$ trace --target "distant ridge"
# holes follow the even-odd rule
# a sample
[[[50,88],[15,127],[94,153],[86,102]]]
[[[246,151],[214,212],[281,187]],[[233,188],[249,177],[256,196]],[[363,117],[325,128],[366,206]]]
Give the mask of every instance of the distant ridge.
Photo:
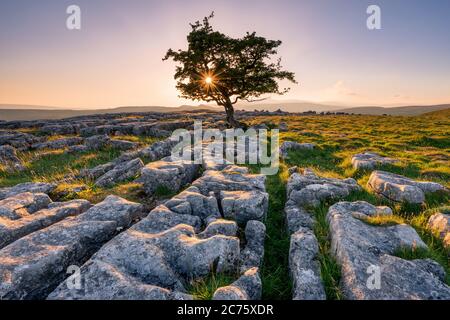
[[[162,113],[196,111],[223,111],[222,107],[207,105],[201,105],[197,106],[187,105],[183,105],[176,107],[152,106],[130,106],[102,109],[64,109],[56,107],[22,105],[0,104],[0,120],[12,121],[17,120],[36,120],[40,119],[45,120],[60,119],[77,116],[110,113],[160,112]],[[327,105],[300,101],[290,101],[286,102],[280,101],[271,101],[269,102],[255,103],[251,104],[247,103],[239,104],[235,106],[236,110],[262,110],[275,111],[279,109],[292,113],[309,111],[324,112],[341,112],[370,115],[393,115],[414,116],[441,110],[450,109],[450,104],[422,106],[383,107],[375,106],[371,106],[344,108],[340,106]]]
[[[87,115],[113,113],[124,113],[147,112],[159,112],[164,113],[194,111],[221,111],[222,109],[205,105],[195,106],[184,105],[177,107],[149,106],[139,106],[121,107],[105,109],[84,109],[80,110],[70,109],[63,109],[54,107],[26,106],[19,106],[16,108],[10,108],[12,105],[4,105],[0,104],[0,120],[12,121],[17,120],[47,120],[60,119],[78,116]]]
[[[391,107],[388,108],[384,107],[360,107],[340,109],[336,111],[343,112],[359,114],[374,115],[381,115],[385,114],[392,115],[397,115],[412,116],[419,115],[431,112],[443,110],[450,108],[450,104],[441,104],[443,105],[420,106],[413,106]]]

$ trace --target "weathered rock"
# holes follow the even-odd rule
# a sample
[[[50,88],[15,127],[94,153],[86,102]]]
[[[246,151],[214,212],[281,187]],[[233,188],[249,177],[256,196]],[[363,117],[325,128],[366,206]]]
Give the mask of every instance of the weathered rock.
[[[252,220],[247,223],[245,229],[245,233],[246,245],[244,249],[241,253],[240,260],[240,269],[242,273],[249,269],[255,267],[260,267],[262,263],[264,256],[264,243],[266,232],[266,228],[264,224],[260,221]]]
[[[74,146],[69,146],[66,152],[69,153],[80,153],[89,151],[89,148],[85,145],[72,145]]]
[[[288,130],[288,124],[286,122],[282,122],[279,124],[279,128],[280,132],[287,132]]]
[[[199,165],[191,161],[177,160],[173,162],[170,156],[159,161],[148,163],[141,171],[141,177],[136,181],[143,183],[145,192],[150,195],[154,193],[159,187],[164,187],[173,192],[177,192],[185,185],[193,181],[198,173]]]
[[[328,178],[320,177],[315,174],[310,169],[305,169],[303,173],[295,173],[289,177],[287,191],[288,199],[292,200],[296,205],[303,207],[317,207],[322,201],[342,198],[348,196],[351,192],[361,190],[361,188],[354,179],[350,178],[344,179]]]
[[[288,173],[290,177],[293,173],[294,173],[298,172],[299,168],[297,166],[293,166],[293,167],[288,168]]]
[[[393,201],[415,203],[423,203],[425,200],[425,194],[440,191],[446,190],[445,187],[437,183],[416,181],[400,175],[382,171],[373,171],[369,179],[368,185],[373,191]]]
[[[65,138],[53,140],[48,141],[35,144],[34,143],[31,147],[34,149],[40,150],[45,149],[53,149],[51,150],[61,149],[80,144],[83,142],[83,138],[79,137],[68,137],[70,138]]]
[[[99,150],[110,144],[110,139],[108,135],[94,135],[96,136],[92,136],[85,139],[85,144],[88,148],[90,150]]]
[[[202,165],[204,170],[222,170],[233,163],[229,161],[224,157],[224,150],[226,155],[226,153],[231,153],[235,157],[237,153],[234,147],[232,150],[227,150],[226,147],[222,141],[217,142],[211,141],[203,141],[202,146]]]
[[[23,133],[18,131],[0,131],[0,145],[10,145],[18,150],[23,151],[28,150],[31,146],[33,144],[41,141],[41,139],[36,137],[33,135],[27,133]]]
[[[283,159],[287,159],[288,157],[288,152],[292,150],[294,151],[297,150],[312,150],[315,148],[315,144],[311,143],[299,143],[292,141],[284,141],[280,147],[280,155]]]
[[[149,159],[149,161],[155,161],[167,157],[171,155],[172,149],[178,142],[173,140],[169,138],[165,140],[156,142],[150,146],[141,150],[140,149],[139,156],[142,157]]]
[[[437,233],[441,239],[442,239],[444,244],[446,247],[450,247],[450,214],[437,213],[435,214],[429,218],[428,224],[428,228],[433,232]]]
[[[312,214],[307,211],[303,208],[296,205],[293,201],[289,200],[286,204],[284,211],[286,219],[287,229],[290,235],[294,233],[301,228],[313,229],[315,220]]]
[[[157,286],[144,284],[133,279],[133,277],[123,273],[119,273],[112,265],[98,261],[88,261],[83,267],[84,272],[83,285],[86,289],[82,291],[80,290],[72,290],[68,289],[68,280],[64,282],[46,298],[49,300],[138,300],[193,300],[193,297],[185,293],[173,291],[163,288]]]
[[[299,228],[291,237],[289,255],[289,264],[292,280],[293,278],[293,300],[325,300],[326,298],[324,286],[321,280],[320,269],[318,258],[319,249],[318,242],[313,232],[309,229],[303,228]]]
[[[236,236],[238,231],[238,227],[236,223],[233,221],[226,220],[220,219],[214,219],[216,220],[210,222],[207,226],[204,231],[198,234],[198,237],[204,239],[209,238],[216,235],[222,235],[235,237]]]
[[[73,134],[77,133],[77,128],[74,126],[70,124],[47,124],[40,128],[40,131],[46,134],[53,135],[60,135]]]
[[[213,296],[213,300],[260,300],[262,291],[262,283],[259,274],[259,268],[253,268],[246,271],[239,279],[234,282],[229,286],[218,288],[215,292]]]
[[[115,124],[111,124],[97,125],[84,128],[80,129],[80,135],[83,136],[106,135],[111,135],[117,133],[123,134],[124,135],[131,134],[132,132],[133,124],[122,124],[119,123]]]
[[[139,144],[134,142],[123,140],[112,139],[110,142],[112,147],[116,149],[123,150],[128,150],[136,148],[138,145]]]
[[[43,299],[66,277],[67,268],[72,265],[78,265],[85,261],[102,245],[113,237],[120,229],[128,226],[135,219],[143,215],[142,206],[115,196],[108,196],[104,201],[96,205],[85,212],[75,217],[69,217],[44,229],[32,233],[14,242],[0,250],[0,299]]]
[[[33,183],[29,182],[31,183],[24,183],[11,187],[0,188],[0,200],[22,193],[28,192],[33,193],[44,193],[48,194],[56,188],[56,184],[46,183]]]
[[[107,162],[109,163],[102,164],[90,169],[85,169],[81,170],[79,176],[91,179],[96,179],[105,174],[109,171],[113,169],[117,165],[113,162]]]
[[[216,265],[217,272],[235,272],[239,253],[239,240],[234,237],[228,237],[220,235],[201,240],[196,237],[194,230],[191,226],[179,225],[160,233],[146,232],[145,227],[141,225],[147,217],[133,227],[115,238],[99,250],[81,269],[81,276],[84,281],[82,290],[68,290],[66,283],[62,283],[48,298],[55,299],[137,299],[148,299],[155,298],[150,293],[155,286],[164,288],[173,291],[185,292],[184,283],[188,280],[206,276],[211,270],[211,266]],[[161,299],[166,299],[170,297],[161,295]],[[127,290],[133,287],[137,289]]]
[[[244,224],[251,220],[264,221],[266,216],[268,207],[268,194],[257,190],[253,190],[251,191],[221,191],[220,194],[221,203],[223,214],[225,218],[234,220],[240,224]]]
[[[2,200],[0,200],[0,218],[5,218],[9,220],[15,220],[23,218],[35,212],[48,206],[51,201],[47,194],[39,193],[33,193],[27,192],[25,193],[17,194]]]
[[[15,148],[8,145],[2,145],[4,146],[0,146],[0,164],[4,166],[6,169],[6,171],[10,173],[16,171],[21,171],[25,170],[25,168],[22,162],[17,156]]]
[[[130,179],[136,176],[144,166],[144,165],[141,159],[138,158],[133,160],[120,164],[116,166],[97,179],[95,183],[96,186],[105,187],[111,186],[119,182],[126,181],[124,180]]]
[[[26,208],[22,208],[22,210],[27,210],[28,215],[24,215],[19,219],[8,219],[4,217],[0,217],[0,249],[20,238],[31,233],[49,226],[70,216],[74,216],[80,214],[90,208],[90,203],[86,200],[75,200],[71,201],[58,203],[49,203],[47,208],[35,212],[31,212]],[[37,197],[39,194],[35,194]]]
[[[221,171],[207,170],[200,178],[193,182],[193,186],[197,187],[203,195],[207,195],[213,192],[217,195],[222,191],[250,191],[254,190],[265,191],[265,175],[248,174],[248,169],[241,167],[233,166],[229,166]]]
[[[404,224],[386,227],[370,225],[355,217],[376,216],[379,211],[386,215],[386,208],[379,208],[364,202],[340,202],[330,207],[327,215],[327,219],[330,225],[331,241],[331,251],[341,267],[341,288],[346,299],[368,300],[391,299],[450,299],[450,289],[440,278],[443,269],[435,262],[431,260],[415,260],[409,261],[393,256],[398,249],[405,248],[420,248],[427,249],[427,247],[412,227]],[[377,275],[381,276],[378,283],[374,279]]]
[[[205,196],[201,194],[197,187],[191,186],[184,191],[173,197],[164,204],[173,211],[180,214],[187,214],[197,216],[201,218],[201,219],[205,219],[210,216],[221,217],[216,197],[212,194]]]
[[[182,128],[188,128],[192,125],[192,121],[179,121],[173,122],[145,123],[137,125],[133,128],[133,134],[138,135],[143,135],[157,137],[163,137],[170,136],[171,132],[177,129]]]
[[[195,232],[199,232],[202,225],[202,221],[200,217],[187,214],[179,214],[172,211],[164,205],[159,205],[151,211],[148,215],[146,219],[144,219],[134,226],[137,231],[141,231],[148,233],[159,233],[174,227],[181,224],[190,226],[194,228]]]
[[[354,168],[357,169],[373,169],[377,166],[381,165],[390,164],[397,162],[397,160],[386,157],[383,157],[376,153],[370,152],[366,152],[361,154],[357,154],[353,156],[351,161]]]

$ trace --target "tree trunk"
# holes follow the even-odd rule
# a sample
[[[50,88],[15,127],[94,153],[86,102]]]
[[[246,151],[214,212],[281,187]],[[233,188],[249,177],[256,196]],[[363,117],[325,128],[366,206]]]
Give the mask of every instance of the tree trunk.
[[[239,127],[237,122],[234,117],[234,109],[232,105],[225,105],[226,116],[226,120],[229,126],[234,128]]]
[[[224,106],[226,113],[226,119],[228,123],[228,125],[232,128],[240,128],[244,125],[238,121],[235,120],[234,115],[234,108],[232,104],[230,99],[227,99],[227,100]]]

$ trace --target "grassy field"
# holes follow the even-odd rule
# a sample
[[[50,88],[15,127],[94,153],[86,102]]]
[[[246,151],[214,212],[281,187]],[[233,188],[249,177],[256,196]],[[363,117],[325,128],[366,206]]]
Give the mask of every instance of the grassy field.
[[[53,196],[54,200],[69,200],[77,198],[87,199],[93,203],[101,202],[107,195],[112,194],[121,196],[131,201],[146,202],[145,198],[140,190],[139,186],[131,181],[126,181],[108,188],[102,188],[94,186],[94,181],[87,179],[73,179],[81,170],[94,167],[98,165],[106,163],[118,157],[122,152],[118,150],[110,147],[101,148],[101,150],[67,154],[65,149],[18,152],[18,156],[22,161],[26,169],[20,172],[10,173],[0,167],[0,187],[6,187],[25,182],[49,182],[59,184]],[[114,139],[118,139],[132,141],[138,143],[139,147],[147,146],[159,140],[157,138],[141,136],[130,136],[115,136]],[[49,136],[49,141],[70,136]],[[85,186],[84,190],[75,193],[70,191]],[[70,181],[65,180],[70,177]],[[141,159],[145,162],[147,159]]]
[[[268,216],[265,260],[262,268],[263,294],[264,298],[283,299],[290,297],[291,283],[288,274],[288,264],[289,238],[285,231],[283,212],[285,197],[285,186],[288,177],[286,171],[289,166],[310,167],[321,176],[341,178],[353,177],[365,189],[343,200],[352,201],[363,200],[376,205],[389,205],[393,210],[395,215],[387,219],[374,219],[366,223],[382,225],[398,223],[407,223],[414,227],[431,250],[424,252],[397,252],[400,257],[411,259],[417,257],[430,257],[440,263],[447,271],[447,283],[450,283],[450,251],[444,248],[441,240],[426,229],[427,220],[434,212],[446,210],[445,206],[449,204],[449,195],[444,193],[428,196],[426,202],[420,206],[393,203],[376,196],[367,189],[367,182],[371,171],[355,170],[350,163],[352,155],[363,152],[371,151],[400,160],[397,164],[379,168],[419,180],[425,180],[437,182],[450,187],[450,109],[417,117],[369,116],[352,115],[344,116],[302,116],[260,117],[253,120],[250,124],[259,124],[264,123],[270,127],[276,127],[282,122],[288,123],[289,131],[280,133],[281,141],[311,142],[317,145],[316,150],[291,152],[288,159],[281,167],[279,174],[268,178],[266,185],[270,196],[269,212]],[[329,252],[330,247],[328,225],[325,218],[329,207],[332,203],[324,203],[313,211],[317,221],[314,231],[319,242],[321,271],[328,299],[343,299],[339,286],[340,269]]]
[[[431,250],[425,251],[400,251],[395,254],[408,260],[419,257],[431,257],[440,263],[447,271],[447,281],[450,285],[449,249],[445,249],[440,239],[426,229],[428,218],[438,210],[449,210],[449,195],[443,193],[428,196],[424,205],[415,206],[393,203],[375,196],[366,186],[371,172],[363,170],[355,170],[350,163],[353,154],[369,151],[400,160],[396,164],[379,168],[419,180],[435,181],[450,188],[450,109],[416,117],[347,115],[258,117],[247,123],[252,125],[265,123],[269,127],[277,127],[282,122],[286,122],[290,130],[281,133],[281,141],[314,142],[318,147],[312,151],[290,152],[288,161],[282,162],[278,175],[268,176],[266,182],[267,191],[270,195],[268,216],[266,222],[267,232],[264,260],[261,271],[264,299],[290,299],[292,287],[288,269],[289,236],[286,229],[283,211],[286,199],[287,170],[290,166],[309,167],[321,176],[343,178],[354,177],[364,189],[348,197],[347,201],[364,200],[377,205],[388,205],[394,210],[394,216],[387,218],[373,218],[366,222],[375,225],[391,225],[397,223],[407,223],[414,227]],[[19,154],[27,169],[21,173],[9,174],[0,169],[0,187],[9,186],[28,181],[60,182],[64,177],[78,173],[81,169],[93,167],[116,158],[121,152],[108,148],[99,151],[70,155],[61,150],[38,152],[27,152]],[[76,180],[69,183],[59,183],[57,194],[64,194],[59,200],[67,200],[75,198],[85,198],[96,204],[110,194],[115,194],[130,200],[143,203],[150,202],[142,193],[142,188],[130,180],[109,188],[96,188],[92,181]],[[329,253],[330,245],[328,225],[325,218],[329,207],[333,203],[324,203],[313,211],[317,221],[314,231],[319,242],[321,271],[328,299],[343,299],[339,286],[340,268]],[[216,288],[231,283],[237,276],[212,274],[208,278],[192,283],[189,291],[198,299],[210,299]],[[138,142],[142,145],[153,143],[155,139],[146,137],[124,136],[115,138]],[[158,197],[163,198],[172,196],[164,190],[159,190]],[[69,190],[85,185],[84,190],[73,193]],[[255,172],[259,172],[259,167],[251,167]]]

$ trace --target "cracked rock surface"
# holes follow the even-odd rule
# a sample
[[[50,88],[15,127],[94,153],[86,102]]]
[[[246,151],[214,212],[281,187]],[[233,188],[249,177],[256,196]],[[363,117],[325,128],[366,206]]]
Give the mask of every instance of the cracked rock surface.
[[[346,299],[370,300],[415,299],[450,299],[450,289],[442,280],[443,268],[434,261],[429,259],[415,260],[408,261],[394,256],[398,249],[428,248],[411,226],[403,224],[391,226],[375,226],[365,223],[361,218],[383,214],[387,214],[385,208],[380,208],[362,201],[356,202],[340,202],[330,207],[327,216],[330,226],[332,253],[341,267],[341,288]],[[379,286],[372,276],[378,269],[380,277]]]
[[[432,232],[437,233],[440,238],[441,238],[443,242],[445,247],[450,247],[450,214],[446,214],[438,212],[430,217],[428,221],[428,227]]]
[[[352,164],[355,169],[374,169],[376,166],[388,164],[393,164],[397,162],[397,160],[386,157],[380,156],[379,154],[372,152],[364,152],[366,153],[357,154],[353,156],[351,160]]]
[[[388,172],[382,171],[373,171],[369,179],[368,185],[374,192],[381,195],[390,200],[398,202],[405,202],[419,204],[425,202],[425,194],[440,191],[444,191],[447,189],[440,184],[433,182],[416,181],[406,177]]]
[[[319,243],[313,231],[314,225],[316,222],[311,209],[320,205],[322,201],[338,200],[348,195],[354,191],[360,190],[360,187],[354,179],[344,179],[326,178],[316,175],[312,170],[308,169],[299,170],[296,167],[289,170],[291,174],[288,180],[287,187],[287,200],[284,210],[288,232],[291,236],[290,242],[289,259],[289,264],[290,274],[293,281],[293,300],[325,300],[326,298],[324,286],[322,282],[320,265],[318,261],[319,251]]]
[[[238,274],[243,275],[230,286],[240,291],[240,298],[257,299],[261,294],[261,283],[258,272],[264,253],[265,226],[262,222],[254,220],[246,222],[244,243],[237,237],[238,226],[236,221],[222,219],[222,206],[219,206],[220,192],[214,193],[216,183],[226,186],[224,190],[242,191],[241,189],[261,192],[265,190],[262,178],[258,175],[249,175],[246,169],[237,167],[225,173],[214,173],[214,183],[202,177],[194,181],[193,185],[154,209],[142,220],[111,240],[89,259],[81,268],[83,283],[82,290],[72,290],[67,287],[67,282],[63,282],[49,295],[48,299],[192,299],[187,290],[189,283],[194,280],[208,276],[212,270],[219,273]],[[207,171],[204,175],[211,176],[211,172]],[[268,210],[266,205],[262,210]]]
[[[23,183],[16,185],[12,187],[8,187],[0,188],[0,200],[22,193],[27,193],[25,192],[34,193],[43,193],[48,194],[56,188],[56,184],[48,183],[38,183],[26,182],[28,183]]]
[[[117,234],[120,229],[128,226],[135,219],[143,215],[142,206],[125,200],[116,196],[108,196],[104,201],[94,206],[78,216],[67,218],[48,227],[30,234],[14,242],[0,250],[0,299],[43,299],[66,277],[67,268],[72,265],[80,265],[86,260],[105,243]]]

